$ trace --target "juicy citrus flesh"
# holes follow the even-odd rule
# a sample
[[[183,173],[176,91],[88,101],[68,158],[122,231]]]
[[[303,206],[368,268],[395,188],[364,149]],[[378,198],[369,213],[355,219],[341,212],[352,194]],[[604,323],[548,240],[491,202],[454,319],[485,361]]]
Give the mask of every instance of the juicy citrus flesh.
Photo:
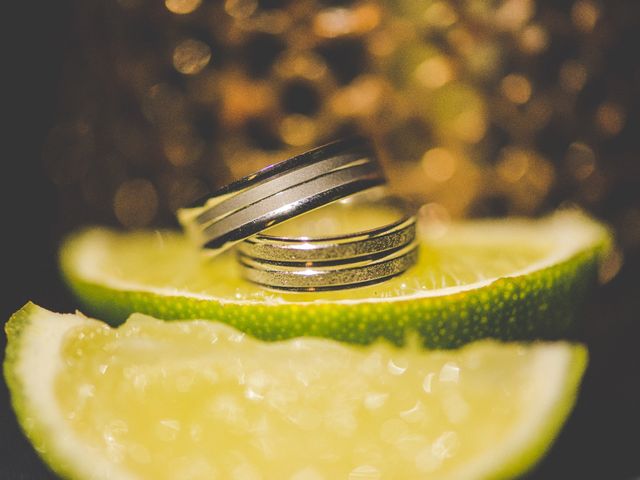
[[[449,287],[462,286],[490,278],[499,277],[521,269],[542,258],[545,252],[534,247],[528,249],[518,245],[499,245],[481,248],[462,248],[445,245],[421,245],[419,264],[404,274],[380,284],[355,289],[326,292],[278,292],[257,286],[242,279],[235,252],[227,252],[213,259],[207,257],[182,235],[169,231],[159,231],[152,233],[117,234],[106,230],[99,230],[88,233],[94,237],[85,239],[88,244],[108,243],[108,250],[118,256],[116,262],[106,258],[99,267],[105,278],[118,279],[128,283],[137,283],[156,290],[175,290],[239,302],[281,302],[292,303],[322,300],[364,300],[374,298],[389,298]]]
[[[317,480],[321,479],[504,478],[521,471],[542,455],[571,406],[585,361],[584,348],[566,343],[503,344],[492,341],[479,342],[455,351],[424,351],[413,345],[400,349],[383,342],[366,347],[348,345],[325,339],[302,338],[272,343],[261,342],[225,325],[208,321],[163,322],[138,314],[116,329],[80,316],[54,314],[31,304],[9,322],[9,348],[5,367],[14,403],[24,428],[52,467],[72,478],[165,479],[250,479]]]
[[[606,228],[577,211],[564,211],[539,220],[491,220],[456,223],[446,226],[426,223],[420,235],[420,259],[418,264],[402,275],[376,285],[332,292],[291,293],[268,290],[242,280],[233,251],[211,259],[177,232],[163,231],[124,233],[102,228],[87,229],[72,236],[63,244],[60,257],[62,272],[86,311],[116,324],[122,322],[132,313],[139,312],[168,320],[205,318],[224,322],[262,339],[277,340],[304,335],[326,337],[348,342],[366,344],[382,337],[401,345],[408,332],[418,332],[427,346],[435,348],[456,347],[476,339],[489,337],[507,340],[548,339],[564,338],[576,325],[578,310],[596,280],[598,264],[610,246],[610,236]],[[318,221],[308,223],[324,232],[335,231],[347,220],[337,215],[338,225],[331,228]],[[366,218],[352,217],[351,225],[371,224],[371,212]]]
[[[128,233],[118,233],[112,230],[98,228],[85,231],[70,239],[62,251],[62,266],[68,273],[107,283],[141,287],[167,294],[173,293],[216,298],[226,302],[293,303],[351,301],[366,301],[438,294],[440,290],[451,288],[461,289],[506,276],[517,275],[534,266],[548,266],[552,259],[564,260],[591,244],[603,241],[607,234],[601,226],[591,222],[579,213],[568,211],[539,222],[522,220],[482,221],[455,224],[439,235],[422,234],[419,263],[404,274],[380,284],[352,289],[324,292],[282,292],[259,287],[242,279],[233,251],[211,258],[179,232],[162,230]],[[307,229],[311,235],[329,231],[334,233],[349,223],[370,222],[374,212],[366,212],[366,218],[338,218],[331,227],[320,221],[310,222]]]

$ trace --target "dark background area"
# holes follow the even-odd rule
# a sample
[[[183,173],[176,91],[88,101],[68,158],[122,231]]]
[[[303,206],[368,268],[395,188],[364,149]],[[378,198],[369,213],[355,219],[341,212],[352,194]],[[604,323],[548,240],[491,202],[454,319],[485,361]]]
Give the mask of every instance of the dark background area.
[[[56,252],[63,230],[65,212],[59,209],[57,190],[42,167],[42,151],[46,136],[65,107],[59,97],[65,62],[78,48],[78,36],[74,33],[73,2],[59,0],[55,2],[11,2],[11,10],[3,13],[4,21],[9,24],[4,45],[8,53],[4,58],[3,75],[11,84],[3,89],[4,109],[2,178],[3,182],[2,266],[1,317],[5,320],[29,299],[51,310],[70,312],[77,307],[59,278],[56,262]],[[637,250],[629,250],[618,276],[594,293],[585,309],[585,326],[579,337],[588,344],[591,357],[589,366],[575,410],[549,454],[531,475],[531,479],[581,478],[630,480],[640,477],[640,326],[637,319],[640,308],[640,257]],[[0,478],[6,480],[54,478],[43,465],[21,433],[9,405],[8,393],[4,382],[0,388]],[[620,205],[637,199],[640,188],[637,179],[639,157],[635,157],[635,163],[627,167],[630,173],[598,211],[605,220],[614,221],[607,215]],[[612,67],[626,65],[630,76],[637,75],[639,58],[637,54],[638,34],[629,26],[626,35],[613,48],[621,58],[610,58]],[[632,123],[626,135],[609,146],[617,151],[636,150],[640,129],[637,123]],[[610,3],[615,5],[634,4],[633,0]],[[631,98],[636,107],[639,99]],[[637,76],[631,82],[640,82]],[[1,345],[4,352],[5,337]]]

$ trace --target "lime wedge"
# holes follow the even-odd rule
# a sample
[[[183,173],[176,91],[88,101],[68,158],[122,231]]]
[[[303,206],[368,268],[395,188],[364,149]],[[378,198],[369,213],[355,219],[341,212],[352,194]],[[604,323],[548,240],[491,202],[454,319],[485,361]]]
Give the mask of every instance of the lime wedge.
[[[28,303],[7,323],[8,345],[4,369],[19,422],[41,456],[62,476],[77,479],[193,479],[329,480],[334,479],[455,479],[510,478],[526,470],[545,452],[572,407],[587,358],[584,347],[567,343],[504,344],[486,339],[458,350],[428,351],[411,344],[401,350],[383,341],[369,346],[350,345],[327,339],[307,338],[268,343],[251,338],[226,325],[211,321],[163,322],[137,313],[117,329],[80,315],[60,315]]]
[[[409,331],[418,331],[430,347],[455,347],[472,340],[488,336],[508,340],[560,337],[572,327],[578,307],[596,278],[598,263],[611,244],[607,229],[577,211],[563,211],[541,220],[516,219],[472,221],[452,225],[438,235],[422,233],[419,264],[400,276],[377,285],[334,292],[286,293],[271,291],[242,280],[232,251],[212,259],[206,257],[181,234],[167,231],[123,233],[101,228],[88,229],[71,236],[62,246],[60,258],[64,276],[88,312],[114,323],[121,322],[134,311],[165,319],[185,319],[204,318],[222,321],[262,339],[276,340],[306,335],[327,337],[355,343],[368,343],[382,337],[401,344]],[[350,223],[362,223],[365,219],[351,218]]]

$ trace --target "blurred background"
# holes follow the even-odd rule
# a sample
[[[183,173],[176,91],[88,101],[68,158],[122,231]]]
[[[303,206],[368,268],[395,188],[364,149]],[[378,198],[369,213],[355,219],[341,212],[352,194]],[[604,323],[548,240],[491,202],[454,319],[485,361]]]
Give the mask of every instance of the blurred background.
[[[5,16],[9,23],[3,72],[12,85],[5,89],[5,127],[3,261],[6,282],[1,296],[3,319],[31,299],[51,309],[73,312],[75,305],[57,275],[56,250],[62,235],[82,225],[98,223],[130,228],[173,226],[173,212],[210,190],[290,155],[357,131],[374,139],[394,190],[426,204],[425,214],[443,220],[466,217],[543,214],[564,205],[578,205],[614,227],[619,247],[602,273],[603,286],[587,306],[581,339],[589,344],[592,360],[575,412],[551,452],[530,478],[640,478],[640,327],[637,322],[640,305],[640,79],[640,2],[633,0],[142,0],[61,0],[51,3],[12,2]],[[51,478],[17,429],[4,386],[0,395],[0,477],[7,480]]]

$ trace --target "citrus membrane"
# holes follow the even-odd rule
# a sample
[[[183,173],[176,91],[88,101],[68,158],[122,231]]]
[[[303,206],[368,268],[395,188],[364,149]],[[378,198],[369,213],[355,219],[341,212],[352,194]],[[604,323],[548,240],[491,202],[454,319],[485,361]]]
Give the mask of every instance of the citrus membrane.
[[[520,344],[482,340],[458,350],[430,351],[419,348],[415,342],[401,349],[382,341],[369,346],[350,345],[327,339],[303,338],[277,342],[262,342],[216,321],[163,322],[137,313],[116,329],[85,316],[56,314],[29,303],[12,317],[6,326],[8,344],[4,370],[19,421],[39,454],[63,477],[75,479],[207,479],[317,480],[344,479],[463,479],[510,478],[528,469],[545,452],[571,409],[586,362],[586,350],[581,346],[564,342]]]
[[[607,229],[579,211],[563,211],[539,220],[512,219],[469,221],[451,224],[445,229],[424,230],[420,235],[420,258],[418,264],[400,276],[376,285],[339,291],[302,293],[270,291],[243,280],[233,251],[211,259],[179,233],[170,231],[147,231],[123,233],[103,228],[90,228],[70,236],[61,248],[60,259],[63,275],[87,311],[116,324],[134,312],[141,312],[165,319],[205,318],[222,321],[262,339],[276,340],[304,335],[321,336],[357,343],[368,343],[382,337],[401,344],[409,331],[418,331],[427,345],[433,347],[454,347],[471,340],[489,336],[504,339],[558,338],[573,327],[577,309],[595,281],[599,262],[610,247],[611,239]],[[374,212],[366,212],[361,219],[354,212],[350,219],[337,217],[337,221],[357,225],[368,224]],[[310,235],[338,229],[311,219],[306,229]]]

